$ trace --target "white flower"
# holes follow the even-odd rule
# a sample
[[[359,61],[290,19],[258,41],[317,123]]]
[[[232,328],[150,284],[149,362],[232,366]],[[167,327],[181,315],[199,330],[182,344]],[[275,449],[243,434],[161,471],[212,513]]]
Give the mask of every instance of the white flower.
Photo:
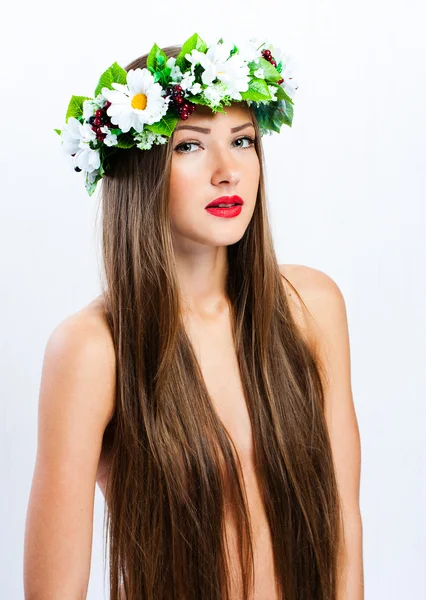
[[[92,171],[100,166],[100,157],[99,150],[91,148],[91,143],[96,142],[96,135],[89,123],[80,124],[78,120],[73,117],[69,117],[68,122],[65,124],[61,134],[64,150],[69,154],[73,155],[73,167],[77,166],[82,170]]]
[[[191,89],[195,82],[195,75],[189,71],[186,71],[183,75],[180,84],[183,90],[186,90]]]
[[[171,68],[170,78],[172,79],[171,83],[180,83],[181,80],[183,75],[179,67],[175,64],[176,62],[176,58],[174,57],[170,57],[166,62],[166,66]]]
[[[69,117],[68,122],[64,124],[61,133],[62,142],[62,146],[64,150],[67,154],[74,154],[78,151],[79,145],[81,139],[80,124],[78,120],[73,117]]]
[[[110,128],[106,126],[103,126],[100,128],[102,132],[106,134],[106,136],[103,141],[107,146],[113,146],[117,144],[117,135],[115,134],[111,134],[110,132]]]
[[[78,166],[81,170],[91,172],[100,167],[100,155],[99,150],[91,148],[88,141],[82,140],[79,145],[80,148],[73,158],[73,167]]]
[[[145,124],[152,124],[160,120],[167,113],[169,99],[163,97],[163,87],[158,83],[154,82],[154,77],[147,68],[131,70],[127,74],[127,85],[112,83],[113,90],[102,88],[102,94],[111,104],[106,113],[111,117],[111,122],[116,125],[125,133],[132,127],[138,132],[142,131]]]
[[[133,136],[136,141],[140,143],[137,143],[137,147],[142,150],[146,150],[151,148],[153,144],[163,144],[168,142],[168,137],[151,131],[145,128],[143,131]]]
[[[226,96],[228,92],[225,84],[220,82],[215,84],[210,85],[203,91],[203,95],[210,105],[214,107],[219,105],[222,99]]]
[[[262,47],[259,47],[264,43],[262,39],[252,38],[248,41],[244,40],[240,42],[235,42],[238,49],[239,54],[248,62],[258,61],[261,56]]]
[[[276,93],[276,87],[271,85],[268,85],[268,88],[271,95],[271,99],[268,101],[275,101],[277,100]]]
[[[86,182],[90,184],[94,183],[95,180],[98,175],[99,175],[100,171],[99,169],[94,169],[96,170],[86,172]]]
[[[63,147],[66,153],[73,155],[83,146],[80,145],[82,141],[88,142],[96,140],[96,135],[89,123],[85,123],[81,124],[75,117],[69,117],[68,122],[64,124],[61,134]]]
[[[270,50],[272,55],[274,59],[277,64],[282,61],[283,55],[283,54],[281,50],[272,44],[271,44],[270,40],[265,38],[265,44],[266,45],[262,46],[261,50]]]
[[[283,67],[281,72],[281,76],[284,80],[281,86],[290,98],[293,99],[295,95],[297,89],[299,85],[292,72],[291,65],[291,58],[287,55],[283,55],[282,59],[283,61]]]
[[[206,54],[194,49],[191,53],[187,53],[185,57],[191,64],[191,72],[193,75],[196,64],[201,64],[204,70],[201,76],[202,82],[206,85],[210,85],[217,79],[227,85],[227,93],[233,100],[241,100],[241,96],[240,92],[248,90],[249,82],[249,68],[244,59],[238,52],[230,57],[230,53],[233,48],[233,44],[229,43],[218,43],[209,47]]]
[[[106,102],[106,98],[101,94],[98,94],[94,100],[93,101],[97,108],[103,108]]]
[[[87,142],[90,141],[95,141],[96,139],[96,135],[92,128],[92,125],[89,123],[82,123],[84,124],[80,124],[80,130],[82,139]]]
[[[98,107],[92,100],[85,100],[83,103],[83,116],[85,120],[87,120],[92,116],[93,116]]]
[[[198,82],[195,82],[189,89],[189,91],[194,95],[201,93],[203,88],[202,87]]]

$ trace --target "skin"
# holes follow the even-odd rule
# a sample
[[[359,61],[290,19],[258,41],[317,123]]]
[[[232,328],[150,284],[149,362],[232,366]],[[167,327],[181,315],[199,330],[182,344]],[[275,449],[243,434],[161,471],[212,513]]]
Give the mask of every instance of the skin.
[[[171,227],[179,282],[186,311],[194,315],[209,317],[220,313],[227,305],[224,291],[227,267],[227,246],[240,240],[251,220],[255,206],[260,174],[260,163],[254,146],[245,136],[256,137],[253,123],[232,134],[231,129],[252,122],[249,110],[243,103],[235,103],[225,108],[226,114],[214,113],[207,107],[199,105],[186,121],[179,122],[172,136],[173,152],[169,192]],[[204,209],[206,205],[219,196],[238,194],[244,201],[241,213],[236,217],[227,219],[214,216]],[[211,129],[210,133],[202,133],[182,126],[196,126]]]
[[[258,586],[254,600],[272,600],[274,596],[269,541],[261,533],[267,531],[255,479],[251,474],[251,436],[245,400],[241,388],[230,331],[228,308],[224,290],[227,270],[226,247],[242,237],[253,215],[259,181],[260,167],[256,151],[247,140],[235,141],[245,135],[255,136],[253,126],[231,134],[230,128],[251,121],[249,110],[242,104],[234,103],[222,114],[201,106],[182,124],[210,127],[210,134],[178,128],[173,135],[173,148],[189,140],[193,145],[184,147],[184,153],[173,152],[170,186],[170,217],[179,283],[183,296],[189,334],[199,357],[206,383],[218,413],[230,432],[242,457],[255,530],[259,532],[256,568]],[[37,456],[26,522],[24,580],[26,598],[85,598],[89,582],[92,542],[95,481],[103,491],[107,473],[108,442],[104,434],[114,412],[116,377],[115,349],[102,307],[102,296],[60,323],[49,337],[44,357],[39,399]],[[351,387],[349,336],[344,298],[336,283],[324,272],[302,265],[280,265],[280,270],[298,290],[308,310],[304,308],[283,279],[294,320],[320,354],[328,375],[325,393],[325,412],[344,512],[345,553],[342,549],[339,562],[340,581],[337,600],[363,600],[362,522],[359,501],[361,447]],[[217,196],[238,194],[244,201],[242,212],[234,219],[222,219],[209,214],[204,207]]]

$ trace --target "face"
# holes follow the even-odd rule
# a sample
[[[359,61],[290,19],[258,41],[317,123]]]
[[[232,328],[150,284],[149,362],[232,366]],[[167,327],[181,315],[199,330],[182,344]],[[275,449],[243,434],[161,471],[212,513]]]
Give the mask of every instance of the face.
[[[226,114],[212,112],[209,107],[200,104],[187,120],[180,120],[175,128],[171,141],[173,152],[171,167],[169,194],[169,203],[172,234],[175,241],[187,242],[191,240],[198,243],[217,246],[234,244],[242,237],[252,217],[255,206],[260,176],[260,164],[254,144],[255,132],[251,115],[247,106],[242,103],[235,103],[224,107]],[[218,197],[239,195],[243,202],[239,215],[227,218],[210,213],[205,207]],[[232,203],[234,199],[224,199],[220,203]]]

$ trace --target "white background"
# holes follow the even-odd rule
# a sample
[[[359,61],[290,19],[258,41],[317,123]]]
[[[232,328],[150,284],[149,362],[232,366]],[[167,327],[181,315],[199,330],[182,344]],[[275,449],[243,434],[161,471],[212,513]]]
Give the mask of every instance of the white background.
[[[53,129],[62,127],[71,94],[92,96],[100,74],[115,60],[122,66],[149,50],[154,42],[161,46],[181,43],[196,31],[201,37],[243,35],[267,38],[294,58],[299,83],[293,126],[264,139],[271,218],[279,262],[310,265],[327,273],[337,282],[345,297],[349,323],[352,361],[352,385],[362,444],[361,507],[364,530],[365,599],[377,600],[426,599],[425,368],[425,322],[426,62],[425,9],[422,0],[407,2],[387,0],[299,0],[292,2],[134,2],[104,2],[95,3],[10,3],[2,12],[0,99],[1,208],[0,229],[1,290],[0,547],[0,595],[11,600],[23,598],[23,545],[25,520],[37,445],[37,403],[44,347],[51,330],[65,317],[81,308],[99,294],[95,223],[97,196],[88,197],[81,176],[73,171]],[[102,528],[104,499],[97,488],[89,600],[103,599]]]

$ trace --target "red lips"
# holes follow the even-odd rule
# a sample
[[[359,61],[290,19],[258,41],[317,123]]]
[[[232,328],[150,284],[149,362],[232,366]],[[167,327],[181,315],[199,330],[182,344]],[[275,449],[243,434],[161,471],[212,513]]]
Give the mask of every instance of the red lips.
[[[222,196],[217,198],[210,203],[205,208],[216,206],[220,204],[236,204],[240,205],[244,204],[244,202],[241,197],[237,195],[232,195],[234,196]]]

